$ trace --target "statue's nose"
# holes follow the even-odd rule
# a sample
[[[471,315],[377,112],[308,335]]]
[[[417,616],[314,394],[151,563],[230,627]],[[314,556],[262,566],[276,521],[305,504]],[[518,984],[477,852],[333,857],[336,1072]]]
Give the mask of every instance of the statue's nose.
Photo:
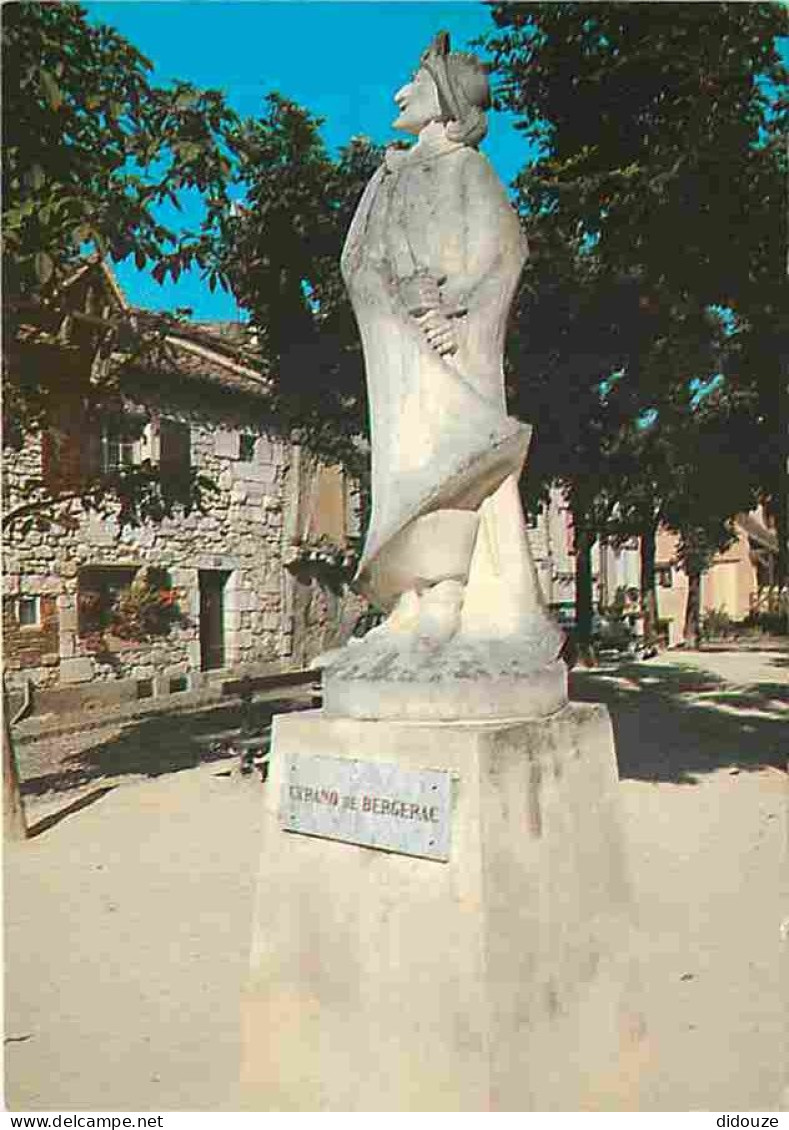
[[[407,101],[411,88],[411,84],[406,84],[397,91],[394,96],[394,100],[398,106],[398,107],[403,108]]]

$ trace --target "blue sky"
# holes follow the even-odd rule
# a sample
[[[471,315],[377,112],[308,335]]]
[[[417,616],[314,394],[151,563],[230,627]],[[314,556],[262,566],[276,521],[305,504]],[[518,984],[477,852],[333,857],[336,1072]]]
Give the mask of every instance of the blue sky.
[[[398,136],[390,127],[396,112],[391,97],[409,76],[434,33],[443,28],[450,32],[454,49],[464,49],[474,37],[494,27],[487,9],[475,0],[450,3],[428,0],[141,0],[100,0],[84,4],[93,22],[111,24],[154,63],[154,80],[164,84],[176,78],[223,91],[232,107],[243,116],[258,116],[265,94],[275,89],[326,119],[322,134],[332,149],[344,144],[354,135],[363,134],[384,143]],[[159,285],[126,262],[117,268],[118,278],[132,303],[158,309],[192,306],[196,318],[232,318],[240,316],[231,297],[218,291],[212,295],[196,274],[183,278],[178,285]],[[510,116],[494,112],[483,148],[507,184],[529,157],[527,141],[515,132]]]

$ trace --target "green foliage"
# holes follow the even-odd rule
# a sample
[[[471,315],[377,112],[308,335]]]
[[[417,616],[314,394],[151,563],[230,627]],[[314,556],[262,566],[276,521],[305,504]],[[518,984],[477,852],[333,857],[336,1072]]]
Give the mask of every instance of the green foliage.
[[[524,281],[511,366],[516,405],[537,427],[527,486],[533,500],[552,478],[564,485],[577,529],[643,539],[642,597],[649,608],[655,527],[661,520],[677,530],[689,562],[701,544],[719,548],[729,535],[731,515],[750,506],[759,492],[778,495],[785,485],[779,422],[785,415],[786,381],[777,380],[785,313],[785,73],[775,43],[786,30],[786,15],[777,4],[560,3],[493,3],[490,10],[498,29],[485,39],[498,73],[498,101],[518,116],[519,126],[538,147],[538,156],[517,178],[518,202],[535,255]],[[725,379],[715,396],[699,397],[697,385],[720,373]]]
[[[246,309],[259,332],[263,354],[276,387],[278,416],[314,451],[327,461],[340,463],[358,478],[366,473],[367,455],[358,438],[367,430],[363,366],[355,322],[340,275],[339,262],[345,236],[363,188],[380,162],[382,152],[365,139],[355,139],[334,159],[328,153],[319,133],[320,119],[275,92],[266,98],[266,112],[259,120],[246,122],[237,137],[241,182],[246,188],[246,203],[228,224],[218,268],[227,276],[239,304]]]
[[[233,136],[238,122],[218,92],[199,90],[181,81],[162,89],[149,83],[150,62],[111,28],[89,24],[83,7],[69,2],[54,4],[24,0],[3,10],[3,248],[5,389],[3,407],[4,445],[19,450],[28,435],[61,425],[64,412],[85,422],[110,416],[120,409],[120,366],[109,361],[120,347],[130,354],[129,327],[107,324],[63,334],[64,319],[69,313],[61,285],[84,261],[87,249],[119,261],[132,255],[138,268],[151,267],[155,279],[175,278],[191,263],[209,269],[210,252],[228,208]],[[67,524],[78,501],[84,509],[111,510],[123,525],[159,519],[178,505],[197,506],[209,484],[193,474],[188,483],[161,483],[156,468],[145,465],[87,479],[60,491],[43,482],[28,482],[24,499],[4,516],[4,530],[13,524],[19,534],[56,520]],[[201,231],[183,235],[162,223],[162,203],[175,204],[182,189],[198,192],[205,206]]]
[[[138,268],[151,264],[156,278],[175,277],[192,262],[204,265],[209,236],[226,207],[231,164],[229,147],[237,120],[217,91],[201,91],[181,81],[166,89],[153,86],[148,79],[151,63],[110,27],[90,25],[81,6],[68,2],[53,4],[24,0],[3,9],[3,221],[5,297],[10,304],[22,297],[46,297],[88,244],[117,261],[133,255]],[[181,237],[162,222],[157,206],[168,200],[177,207],[179,190],[195,189],[207,205],[203,232]]]
[[[592,5],[584,3],[494,3],[491,12],[499,30],[486,39],[501,77],[499,99],[520,116],[522,130],[542,147],[540,157],[519,179],[533,212],[558,209],[569,223],[598,241],[598,252],[605,267],[640,265],[646,283],[696,295],[704,304],[736,305],[753,288],[782,278],[785,222],[781,188],[787,167],[784,144],[786,74],[775,41],[788,30],[783,6],[771,3],[686,5],[618,2]],[[729,236],[734,228],[739,233],[735,246]]]
[[[159,523],[164,518],[201,509],[209,496],[216,493],[218,488],[212,480],[191,468],[184,480],[177,482],[162,477],[158,468],[147,461],[83,479],[69,488],[58,490],[39,478],[26,481],[23,500],[4,511],[2,522],[3,534],[23,538],[32,530],[47,532],[56,527],[65,530],[78,528],[81,516],[92,512],[117,521],[120,526],[138,526],[146,522]]]
[[[627,651],[634,643],[636,638],[634,630],[622,619],[604,619],[593,634],[592,641],[598,651]]]
[[[178,594],[165,570],[153,567],[148,567],[140,570],[129,587],[121,592],[110,614],[109,629],[117,638],[140,641],[146,641],[168,635],[173,627],[185,623],[187,619],[178,605]]]
[[[746,622],[748,626],[769,634],[784,635],[789,631],[789,610],[779,611],[758,611],[748,615]],[[785,598],[783,606],[786,610],[789,603]]]
[[[188,619],[179,606],[179,592],[174,589],[167,570],[153,566],[143,566],[128,586],[118,591],[109,592],[99,587],[81,587],[78,596],[80,635],[91,650],[106,652],[109,637],[119,640],[145,642],[168,636],[174,627],[188,624]]]
[[[3,34],[4,77],[3,217],[6,343],[14,343],[18,326],[34,305],[38,321],[58,305],[60,284],[91,248],[116,261],[130,256],[160,282],[196,264],[212,288],[228,283],[260,332],[260,364],[269,373],[276,394],[272,406],[282,424],[327,461],[343,463],[357,478],[366,475],[367,451],[359,439],[366,427],[363,367],[355,324],[338,269],[343,241],[361,191],[380,160],[380,152],[366,140],[356,139],[335,159],[328,154],[318,132],[320,121],[278,93],[269,95],[262,118],[240,122],[217,91],[202,91],[180,81],[164,89],[150,83],[150,62],[111,28],[91,25],[79,4],[23,2],[5,8]],[[41,380],[46,364],[23,375],[18,356],[8,367],[11,378],[5,409],[6,436],[18,445],[28,433],[47,427],[59,414],[65,376]],[[98,382],[93,372],[68,375],[72,394],[101,413],[110,409],[118,384],[106,371]],[[162,204],[176,207],[184,190],[197,191],[205,207],[201,229],[184,235],[165,222]],[[231,205],[229,188],[235,181],[245,191],[245,205]]]
[[[617,623],[624,621],[625,609],[628,603],[627,590],[625,586],[619,586],[616,590],[613,598],[607,606],[601,607],[600,612],[603,617],[610,622]]]
[[[701,619],[701,636],[705,639],[711,639],[728,638],[733,632],[734,624],[730,616],[724,608],[705,610]]]

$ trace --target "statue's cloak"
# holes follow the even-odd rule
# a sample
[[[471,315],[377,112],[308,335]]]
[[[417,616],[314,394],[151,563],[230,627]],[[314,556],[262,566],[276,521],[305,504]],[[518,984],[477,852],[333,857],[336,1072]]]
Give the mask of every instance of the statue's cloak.
[[[527,253],[526,242],[517,217],[495,172],[479,151],[441,139],[403,151],[392,150],[365,190],[348,234],[341,265],[359,327],[364,352],[370,410],[372,451],[372,514],[356,582],[359,589],[376,600],[374,566],[385,565],[387,546],[413,520],[436,509],[474,509],[511,474],[520,473],[531,429],[506,415],[502,358],[508,312]],[[401,297],[401,282],[423,272],[441,283],[442,309],[452,317],[459,345],[454,355],[442,357],[432,348]]]

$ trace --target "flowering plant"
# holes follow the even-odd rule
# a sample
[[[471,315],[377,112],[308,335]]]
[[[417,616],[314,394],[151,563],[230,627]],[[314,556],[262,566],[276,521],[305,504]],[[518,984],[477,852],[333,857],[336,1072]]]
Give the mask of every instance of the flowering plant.
[[[146,640],[154,637],[167,635],[175,624],[184,623],[186,619],[178,604],[178,592],[173,587],[165,570],[148,567],[140,570],[129,587],[120,592],[111,614],[110,631],[119,638],[133,640]]]
[[[343,547],[333,543],[327,536],[323,535],[315,540],[294,540],[284,554],[283,563],[291,572],[316,578],[330,585],[350,581],[358,565],[358,553],[352,547]]]

